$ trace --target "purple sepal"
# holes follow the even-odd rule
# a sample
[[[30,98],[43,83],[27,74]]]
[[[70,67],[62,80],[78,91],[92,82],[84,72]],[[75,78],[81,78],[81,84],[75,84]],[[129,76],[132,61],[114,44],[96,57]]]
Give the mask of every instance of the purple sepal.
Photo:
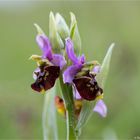
[[[98,100],[93,110],[95,112],[99,113],[102,117],[106,117],[107,115],[107,107],[104,102],[104,101],[100,99],[101,100]]]
[[[53,57],[51,61],[55,66],[59,66],[61,70],[66,64],[66,61],[64,57],[62,55],[58,54],[53,54]]]
[[[48,38],[45,34],[39,34],[38,36],[37,34],[36,40],[39,46],[42,51],[43,55],[42,56],[43,58],[47,58],[50,62],[52,59],[52,53],[51,44]]]
[[[63,79],[64,83],[72,83],[72,81],[74,77],[79,70],[79,66],[75,65],[73,65],[69,66],[64,72],[63,75]]]
[[[80,65],[84,64],[85,60],[85,56],[83,55],[79,57],[77,57],[74,51],[74,48],[72,40],[69,38],[67,38],[65,42],[66,48],[66,52],[68,56],[68,57],[73,63],[74,64]]]

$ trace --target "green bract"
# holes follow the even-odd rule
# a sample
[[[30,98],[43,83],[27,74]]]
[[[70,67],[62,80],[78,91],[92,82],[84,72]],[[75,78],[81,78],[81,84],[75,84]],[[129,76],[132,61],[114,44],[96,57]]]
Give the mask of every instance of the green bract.
[[[70,32],[70,36],[74,44],[74,48],[77,54],[79,55],[81,50],[81,40],[80,35],[78,29],[77,23],[75,15],[71,12],[70,14],[71,18]]]

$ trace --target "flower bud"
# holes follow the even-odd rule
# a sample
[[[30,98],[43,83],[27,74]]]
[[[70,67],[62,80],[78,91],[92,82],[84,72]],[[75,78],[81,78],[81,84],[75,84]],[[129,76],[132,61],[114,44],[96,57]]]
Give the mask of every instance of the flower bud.
[[[63,48],[64,48],[64,44],[60,36],[57,31],[56,24],[55,20],[54,15],[51,11],[50,13],[49,20],[49,36],[51,43],[52,46],[54,51],[60,53],[60,49]]]
[[[56,28],[63,41],[66,40],[64,39],[70,36],[70,33],[68,25],[67,25],[65,20],[58,12],[55,17],[56,24]]]
[[[58,112],[60,114],[63,116],[65,116],[66,110],[65,108],[63,99],[58,96],[55,96],[55,105]]]

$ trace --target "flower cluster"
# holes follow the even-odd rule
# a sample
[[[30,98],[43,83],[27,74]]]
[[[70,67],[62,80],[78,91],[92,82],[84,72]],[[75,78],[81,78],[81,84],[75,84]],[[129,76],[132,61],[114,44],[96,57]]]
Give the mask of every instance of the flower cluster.
[[[74,52],[76,52],[77,46],[76,47],[78,40],[75,44],[74,41],[73,37],[77,32],[77,30],[76,21],[71,28],[71,29],[68,28],[63,18],[58,14],[57,14],[55,20],[53,16],[52,20],[56,22],[60,26],[55,26],[54,30],[57,30],[57,32],[53,33],[54,37],[50,36],[50,38],[47,37],[40,27],[36,24],[35,25],[37,29],[38,33],[36,37],[36,40],[38,45],[42,52],[42,56],[36,55],[32,55],[31,58],[37,62],[37,67],[33,73],[33,77],[35,81],[31,84],[31,88],[36,91],[40,93],[44,93],[46,91],[50,89],[54,86],[57,79],[61,77],[63,78],[63,83],[64,85],[68,85],[72,88],[74,100],[74,111],[78,119],[78,117],[81,111],[83,103],[81,102],[86,101],[96,101],[96,105],[94,106],[93,111],[98,113],[102,116],[105,117],[107,113],[107,108],[105,104],[102,99],[103,99],[103,87],[101,87],[99,83],[97,77],[99,73],[100,75],[101,70],[101,66],[98,61],[95,61],[87,62],[84,54],[76,56],[78,55]],[[67,108],[66,108],[64,99],[56,95],[55,100],[55,104],[57,109],[59,113],[65,116]],[[50,28],[55,23],[51,22],[49,23],[51,23]],[[55,46],[54,48],[54,43],[56,47],[57,45],[57,50]],[[67,93],[62,93],[65,94],[69,94]],[[79,38],[78,35],[77,38]]]

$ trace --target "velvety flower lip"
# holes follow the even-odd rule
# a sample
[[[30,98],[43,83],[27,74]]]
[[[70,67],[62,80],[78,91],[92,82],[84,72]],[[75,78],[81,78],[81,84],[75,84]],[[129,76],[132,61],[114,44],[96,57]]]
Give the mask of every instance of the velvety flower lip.
[[[66,54],[67,52],[68,58],[74,63],[66,69],[63,74],[63,79],[64,83],[72,83],[72,81],[77,72],[80,70],[85,62],[85,57],[84,55],[77,57],[74,51],[74,48],[72,40],[69,38],[67,38],[65,42],[66,50]]]
[[[74,82],[76,88],[82,98],[85,99],[89,101],[94,100],[101,95],[102,95],[103,91],[98,85],[95,79],[91,77],[83,76],[79,78],[74,78],[73,82]]]
[[[98,100],[93,110],[95,112],[99,113],[102,117],[106,117],[107,115],[107,107],[104,102],[104,101],[100,99],[101,100]]]
[[[35,78],[35,81],[32,85],[31,83],[31,88],[36,91],[39,92],[45,91],[53,87],[57,78],[59,77],[60,71],[60,67],[58,66],[44,66],[40,68],[37,68],[35,72],[34,71],[34,75],[37,75],[33,77]]]
[[[59,66],[61,70],[66,64],[66,61],[64,57],[65,56],[63,56],[59,54],[54,54],[52,51],[51,43],[50,42],[48,38],[45,34],[38,34],[36,38],[36,40],[39,46],[42,51],[42,57],[43,59],[47,59],[56,66]]]

